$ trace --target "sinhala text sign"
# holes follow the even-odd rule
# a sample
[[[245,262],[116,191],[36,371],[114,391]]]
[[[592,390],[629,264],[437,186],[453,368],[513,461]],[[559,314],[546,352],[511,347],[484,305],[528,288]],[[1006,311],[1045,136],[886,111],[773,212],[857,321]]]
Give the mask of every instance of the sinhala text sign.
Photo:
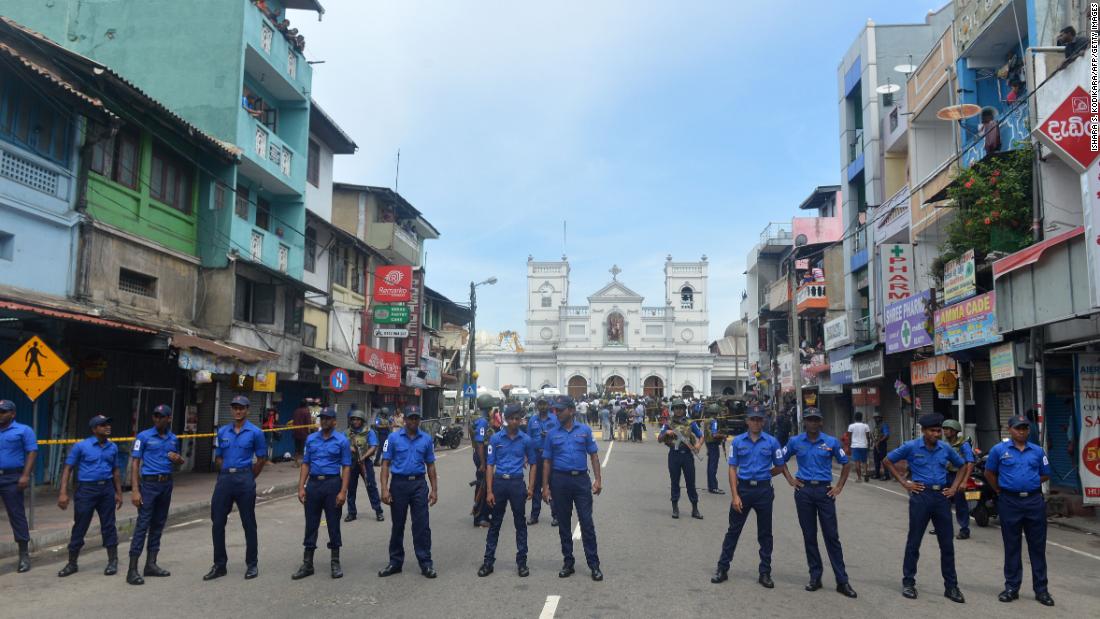
[[[1077,432],[1078,440],[1077,467],[1081,484],[1084,504],[1100,505],[1100,355],[1092,354],[1079,354],[1074,357],[1077,416],[1078,422]]]

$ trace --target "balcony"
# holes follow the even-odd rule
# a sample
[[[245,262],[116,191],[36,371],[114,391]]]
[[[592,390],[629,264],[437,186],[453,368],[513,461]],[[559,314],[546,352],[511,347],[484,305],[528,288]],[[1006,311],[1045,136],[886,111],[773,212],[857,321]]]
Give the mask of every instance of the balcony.
[[[875,238],[877,243],[908,242],[909,238],[908,230],[910,223],[909,185],[905,185],[879,207],[875,209],[872,220],[876,222]]]
[[[830,369],[830,365],[826,360],[825,353],[815,353],[806,362],[800,364],[800,372],[802,379],[802,385],[806,387],[819,385],[819,376]]]
[[[240,170],[244,175],[260,184],[272,194],[298,196],[304,193],[306,158],[301,156],[276,134],[251,115],[242,107],[239,111],[238,133],[237,144],[242,147],[243,153]]]
[[[1028,144],[1030,132],[1028,119],[1029,111],[1028,99],[1024,99],[997,118],[1000,132],[1001,146],[1001,151],[1009,151]],[[986,157],[984,145],[984,137],[977,122],[969,118],[963,125],[971,125],[971,132],[963,131],[962,135],[964,142],[960,163],[961,167],[968,168]]]
[[[781,253],[793,244],[793,231],[790,223],[784,222],[772,222],[760,233],[760,240],[757,247],[761,255],[771,253]]]
[[[244,3],[245,63],[245,72],[260,82],[273,96],[286,101],[308,102],[311,82],[311,67],[302,54],[294,50],[275,25],[249,0],[237,0]]]
[[[373,222],[368,225],[366,243],[384,255],[387,259],[396,264],[420,265],[420,247],[416,237],[405,230],[398,223],[388,222]]]
[[[671,315],[670,308],[664,307],[643,307],[641,311],[641,315],[643,319],[653,319],[662,320]]]
[[[564,318],[584,318],[589,316],[589,306],[560,306],[560,316]]]
[[[795,300],[797,314],[810,313],[823,313],[828,307],[828,301],[825,282],[814,282],[801,285],[797,290]]]
[[[864,138],[862,129],[856,129],[847,131],[847,152],[848,156],[847,171],[847,178],[848,182],[852,182],[864,169]]]
[[[769,285],[767,294],[769,309],[774,312],[787,312],[787,304],[790,302],[790,289],[786,277],[783,277]]]
[[[869,260],[868,237],[866,226],[861,226],[852,238],[852,249],[849,262],[849,271],[853,272],[867,265]]]
[[[866,316],[861,318],[854,320],[854,344],[856,349],[873,345],[877,343],[877,331],[871,321],[871,316]]]

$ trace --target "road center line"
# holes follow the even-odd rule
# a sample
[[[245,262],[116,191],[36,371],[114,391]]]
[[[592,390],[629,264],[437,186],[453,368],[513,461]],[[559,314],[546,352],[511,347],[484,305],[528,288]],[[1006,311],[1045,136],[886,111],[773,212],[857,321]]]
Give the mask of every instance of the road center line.
[[[604,459],[601,465],[601,468],[606,467],[608,462],[610,458],[611,452],[614,446],[615,442],[611,442],[605,454]]]
[[[538,619],[554,619],[557,607],[561,597],[557,595],[548,595],[541,613]]]
[[[204,522],[205,519],[197,519],[186,522],[175,524],[166,528],[171,529],[180,528],[194,524]]]

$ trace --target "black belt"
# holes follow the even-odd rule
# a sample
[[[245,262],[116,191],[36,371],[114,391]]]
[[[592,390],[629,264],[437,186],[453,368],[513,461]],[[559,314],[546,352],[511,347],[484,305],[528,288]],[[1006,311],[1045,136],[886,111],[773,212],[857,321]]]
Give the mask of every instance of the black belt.
[[[554,469],[553,472],[564,475],[574,476],[578,476],[587,474],[588,470],[560,470]]]
[[[746,485],[751,487],[766,486],[771,486],[771,480],[750,480],[746,479],[738,478],[739,485]]]
[[[11,475],[18,474],[22,475],[23,469],[19,469],[0,469],[0,476],[5,475]]]
[[[495,474],[494,477],[498,479],[510,480],[514,479],[519,480],[523,480],[523,474],[521,473],[519,474]]]
[[[141,480],[145,482],[160,482],[158,483],[168,482],[172,481],[173,478],[171,474],[163,474],[159,475],[142,475]]]
[[[78,481],[77,483],[80,485],[85,485],[102,486],[106,485],[113,480],[107,479],[106,480],[86,481]]]
[[[322,481],[329,479],[336,479],[340,478],[340,475],[334,474],[330,474],[326,475],[310,475],[307,477],[311,480]]]
[[[397,480],[415,481],[424,479],[424,474],[410,475],[396,474],[398,475],[394,475],[394,479]]]
[[[832,482],[831,481],[809,480],[805,480],[798,478],[804,485],[811,486],[831,486]]]
[[[1020,491],[1012,490],[1001,488],[1001,494],[1016,497],[1025,498],[1043,493],[1041,489],[1032,490],[1028,491]]]
[[[942,491],[945,486],[938,484],[924,486],[924,491]]]

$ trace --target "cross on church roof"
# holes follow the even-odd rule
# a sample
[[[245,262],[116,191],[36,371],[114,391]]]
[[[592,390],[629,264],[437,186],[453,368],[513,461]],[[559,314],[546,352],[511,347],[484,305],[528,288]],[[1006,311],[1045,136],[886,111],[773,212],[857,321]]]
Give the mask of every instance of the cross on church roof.
[[[617,281],[617,275],[622,272],[622,268],[621,270],[617,265],[613,265],[609,271],[612,275],[614,281]]]

